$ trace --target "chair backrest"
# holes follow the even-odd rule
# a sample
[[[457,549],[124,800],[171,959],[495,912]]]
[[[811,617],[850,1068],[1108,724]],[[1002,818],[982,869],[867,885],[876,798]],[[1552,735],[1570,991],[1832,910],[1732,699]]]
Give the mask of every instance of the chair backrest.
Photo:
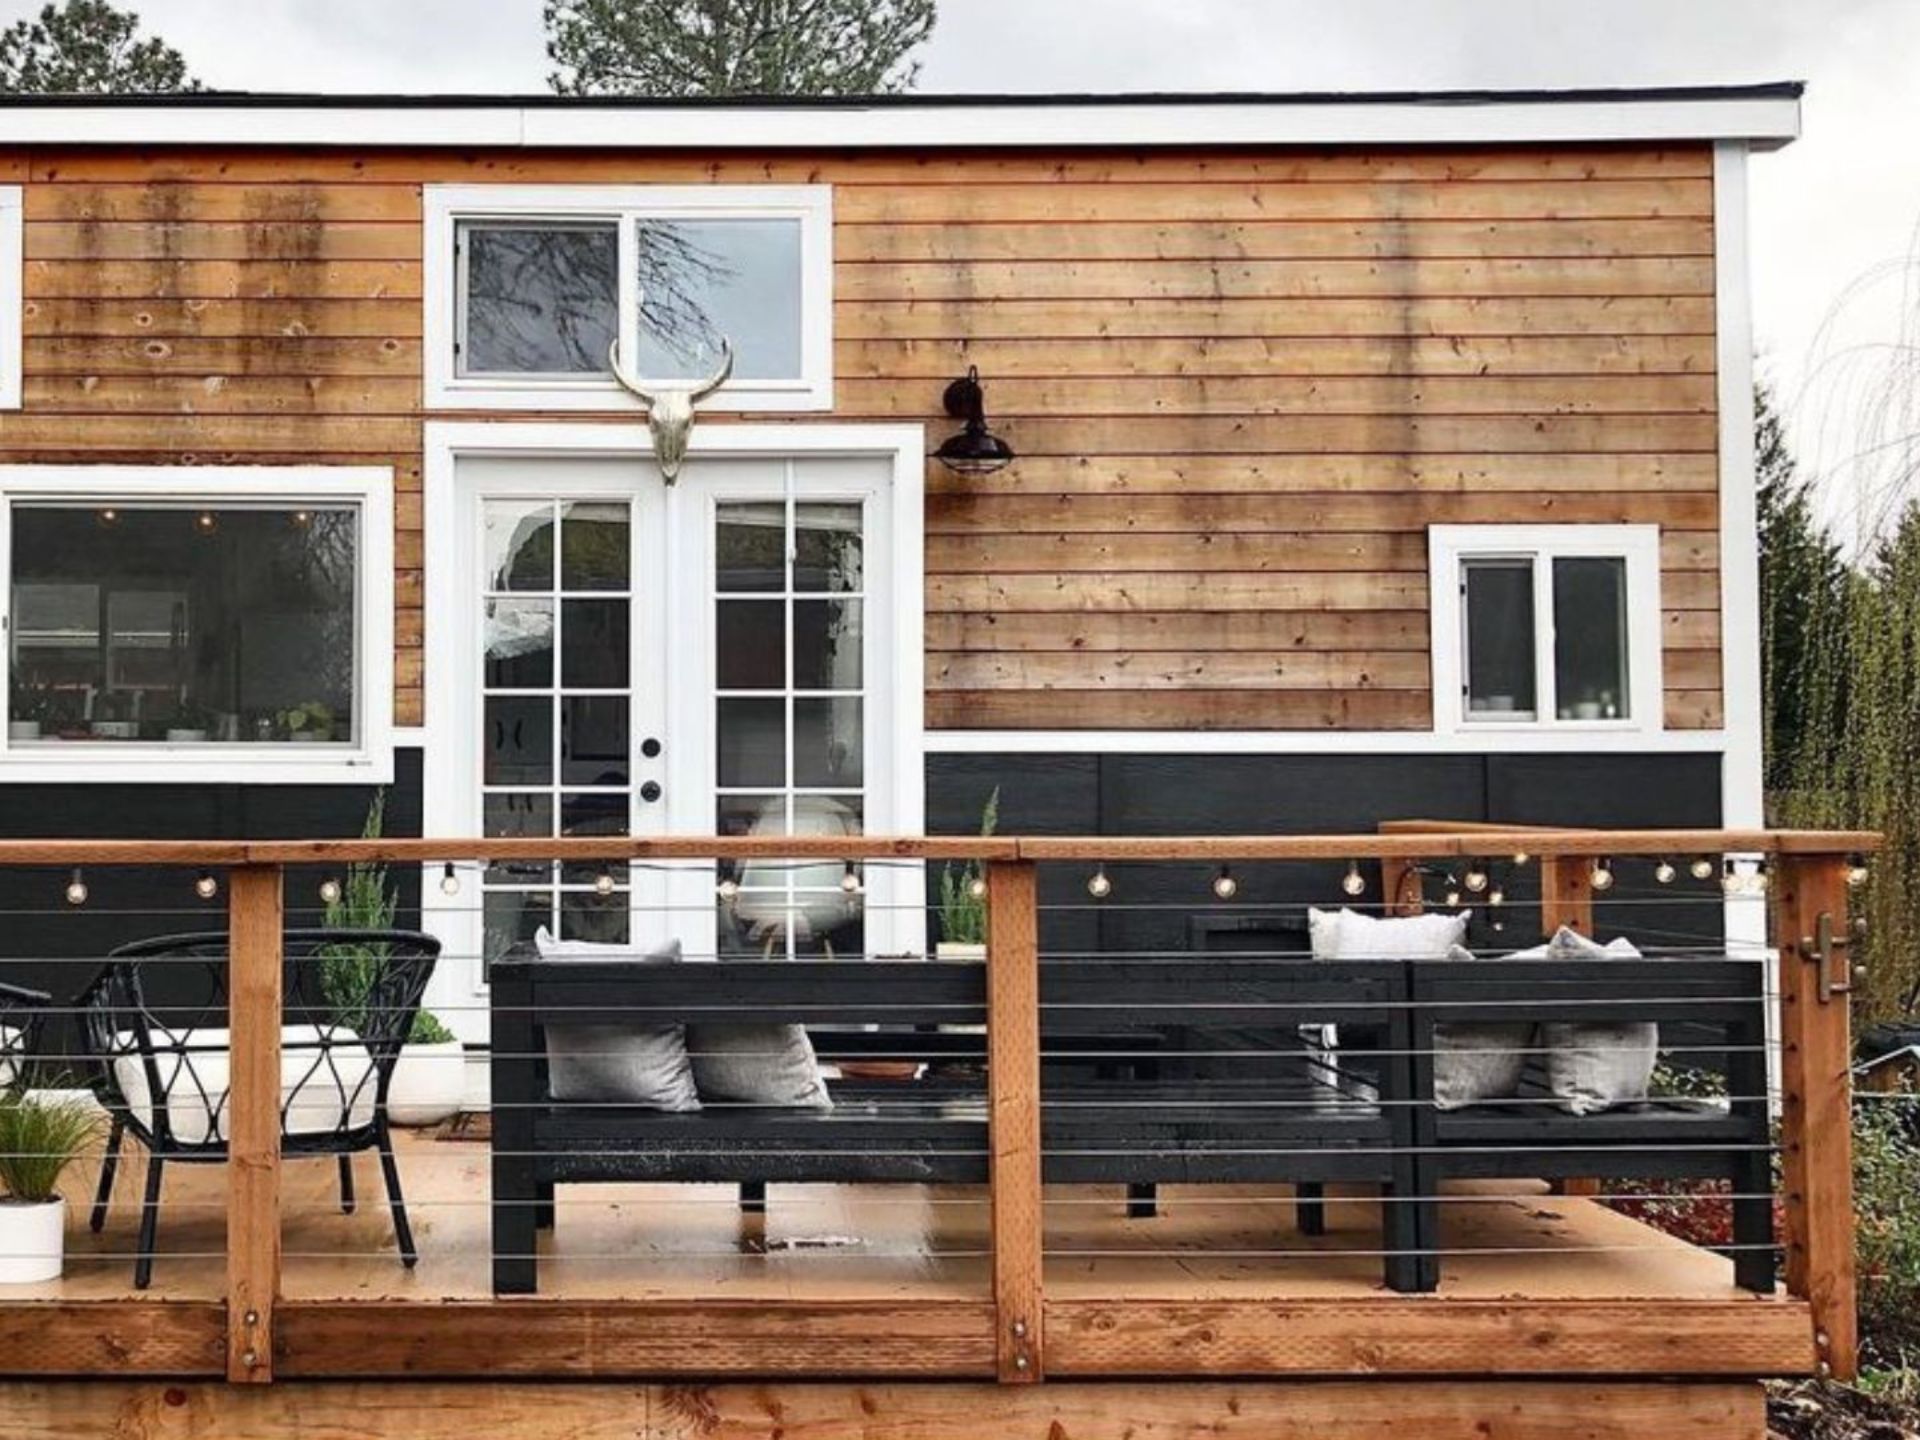
[[[0,1090],[8,1090],[26,1083],[28,1063],[36,1051],[51,1000],[48,993],[0,982]]]
[[[153,937],[118,948],[80,998],[83,1042],[101,1099],[147,1142],[169,1151],[225,1149],[220,1117],[226,1099],[229,939],[223,931]],[[436,938],[421,932],[365,929],[295,929],[284,934],[282,1032],[299,1034],[297,1056],[283,1072],[283,1123],[297,1102],[311,1112],[317,1092],[325,1093],[326,1110],[338,1102],[339,1129],[354,1128],[356,1117],[385,1104],[394,1066],[412,1027],[441,946]],[[146,1092],[135,1105],[126,1091],[135,1064]],[[192,1108],[196,1123],[183,1131],[175,1122],[183,1101]]]

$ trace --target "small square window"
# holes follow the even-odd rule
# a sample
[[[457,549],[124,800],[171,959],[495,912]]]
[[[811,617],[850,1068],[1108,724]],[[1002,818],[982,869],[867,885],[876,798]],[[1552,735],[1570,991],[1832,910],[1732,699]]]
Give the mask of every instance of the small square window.
[[[617,225],[471,222],[459,226],[462,335],[456,343],[459,375],[542,375],[604,374],[618,322],[618,232]]]
[[[1653,526],[1433,526],[1429,533],[1433,576],[1433,654],[1438,726],[1658,728],[1660,709],[1658,530]]]

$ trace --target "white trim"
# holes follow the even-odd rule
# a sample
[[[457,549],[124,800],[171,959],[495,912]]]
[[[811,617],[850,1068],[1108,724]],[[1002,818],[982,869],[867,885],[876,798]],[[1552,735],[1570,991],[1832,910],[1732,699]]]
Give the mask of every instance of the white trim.
[[[1663,698],[1659,526],[1646,524],[1486,525],[1430,525],[1428,533],[1434,731],[1438,734],[1484,734],[1501,738],[1547,731],[1588,737],[1615,733],[1643,737],[1665,730]],[[1618,558],[1626,562],[1626,587],[1628,715],[1616,720],[1568,720],[1557,717],[1553,685],[1551,566],[1534,564],[1538,714],[1510,722],[1468,717],[1463,709],[1464,663],[1461,580],[1463,562],[1480,557],[1502,558],[1510,556],[1536,561],[1591,556]]]
[[[606,373],[548,377],[461,375],[454,361],[458,334],[459,272],[455,250],[456,227],[462,220],[598,220],[619,225],[619,315],[623,350],[633,346],[636,303],[631,223],[637,218],[714,219],[787,219],[799,222],[801,233],[801,374],[789,380],[731,379],[708,403],[710,409],[737,413],[826,411],[833,406],[833,276],[832,187],[827,185],[429,185],[423,187],[423,257],[425,404],[428,409],[463,410],[623,411],[640,403]]]
[[[520,105],[507,98],[497,105],[302,105],[296,96],[283,105],[25,105],[0,107],[0,145],[74,144],[380,147],[792,149],[798,148],[927,149],[993,147],[1545,143],[1743,140],[1768,149],[1791,142],[1800,130],[1800,101],[1780,94],[1676,95],[1622,93],[1577,98],[1461,96],[1195,101],[1184,103],[1133,103],[1121,95],[1088,103],[997,103],[821,106]]]
[[[23,199],[21,186],[0,186],[0,410],[19,410],[23,404],[24,255]]]
[[[1535,729],[1506,729],[1493,734],[1416,731],[1324,731],[932,730],[925,734],[925,750],[933,754],[998,754],[1313,755],[1397,755],[1555,753],[1718,753],[1727,747],[1724,733],[1713,730],[1666,730],[1651,734],[1560,726]]]
[[[0,728],[0,777],[7,783],[186,783],[220,781],[253,784],[303,783],[388,784],[394,776],[392,658],[394,650],[393,472],[382,466],[80,466],[0,465],[0,577],[11,565],[3,517],[17,500],[61,500],[190,503],[196,500],[269,502],[284,505],[335,500],[355,503],[360,513],[356,600],[358,743],[352,746],[273,744],[80,744],[54,749],[11,749]]]

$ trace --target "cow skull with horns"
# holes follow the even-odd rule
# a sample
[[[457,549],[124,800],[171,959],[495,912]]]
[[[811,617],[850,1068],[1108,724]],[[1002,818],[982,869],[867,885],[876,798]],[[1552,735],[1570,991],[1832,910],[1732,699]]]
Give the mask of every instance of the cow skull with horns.
[[[666,483],[675,483],[686,454],[695,416],[695,405],[717,391],[731,376],[735,356],[729,341],[721,337],[722,362],[716,374],[695,385],[648,389],[621,361],[617,339],[609,347],[609,364],[618,383],[646,404],[656,460]]]

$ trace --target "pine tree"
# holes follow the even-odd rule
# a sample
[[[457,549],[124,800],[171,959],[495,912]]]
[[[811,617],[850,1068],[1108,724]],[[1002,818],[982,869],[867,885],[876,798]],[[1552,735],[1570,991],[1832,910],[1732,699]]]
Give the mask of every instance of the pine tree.
[[[734,95],[847,95],[902,92],[914,85],[919,67],[907,57],[932,34],[936,16],[935,0],[546,0],[547,50],[559,69],[548,78],[552,89],[561,94],[678,97]]]
[[[47,4],[36,19],[19,21],[0,33],[0,92],[41,94],[62,93],[125,94],[179,93],[203,88],[188,73],[182,55],[157,37],[139,37],[139,15],[118,10],[104,0],[67,0],[64,5]]]

